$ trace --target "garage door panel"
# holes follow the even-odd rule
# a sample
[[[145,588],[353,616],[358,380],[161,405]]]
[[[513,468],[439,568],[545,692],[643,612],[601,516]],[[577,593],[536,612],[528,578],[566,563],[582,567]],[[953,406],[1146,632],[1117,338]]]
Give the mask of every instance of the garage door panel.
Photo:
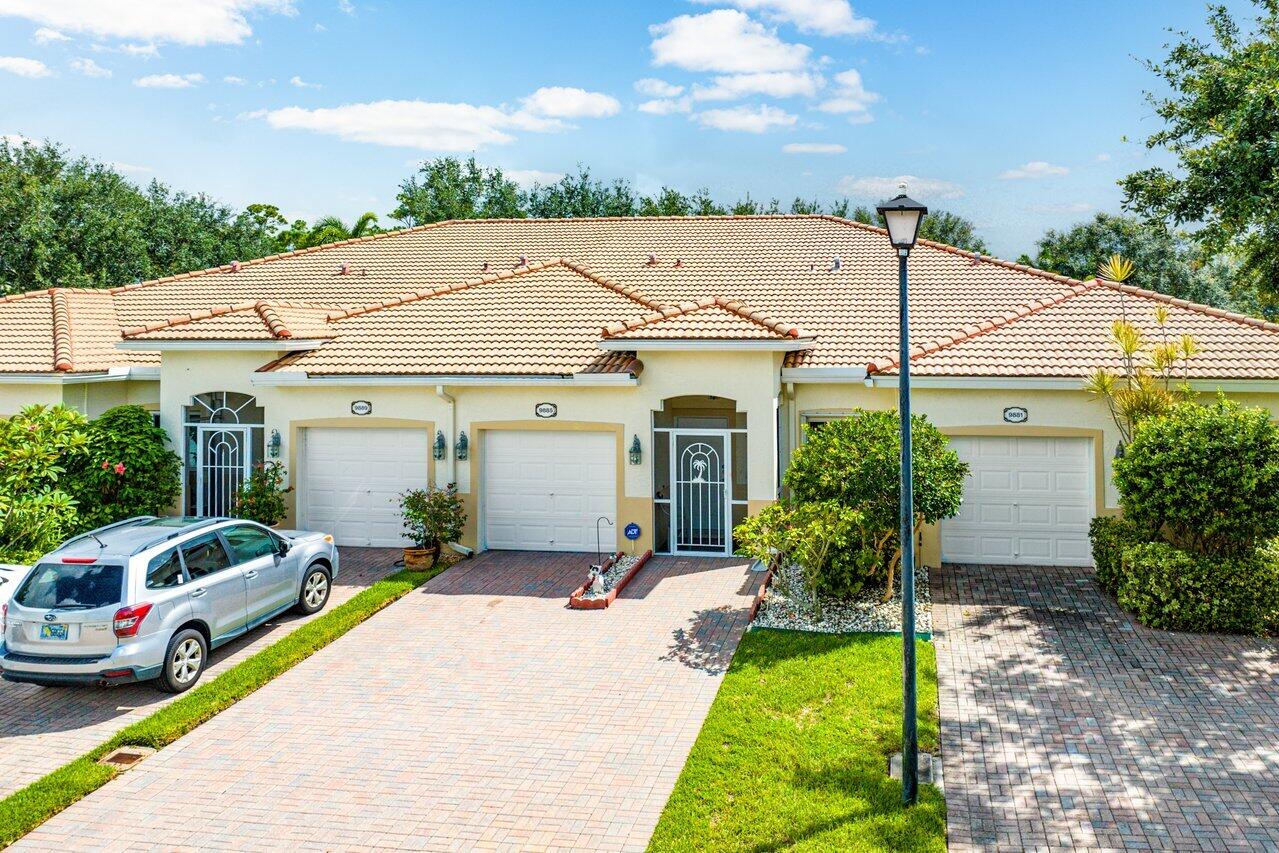
[[[483,505],[485,544],[488,548],[579,551],[595,551],[595,520],[602,515],[616,524],[616,440],[614,434],[547,430],[488,431],[484,437]],[[615,534],[607,527],[609,543]]]
[[[1088,438],[994,437],[959,437],[951,445],[971,467],[960,512],[942,523],[942,551],[944,561],[961,562],[1062,565],[1091,565],[1087,530],[1094,512],[1092,446]]]
[[[338,544],[385,547],[399,547],[409,543],[404,537],[399,511],[399,496],[404,490],[426,487],[429,474],[429,439],[426,430],[353,428],[307,428],[303,433],[299,522],[302,527],[331,532]]]

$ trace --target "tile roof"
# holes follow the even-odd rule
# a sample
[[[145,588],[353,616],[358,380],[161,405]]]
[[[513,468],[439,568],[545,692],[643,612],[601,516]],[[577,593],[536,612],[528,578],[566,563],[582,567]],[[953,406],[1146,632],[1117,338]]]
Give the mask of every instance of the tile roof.
[[[1279,379],[1279,325],[1108,281],[1096,280],[1066,289],[1058,297],[1031,304],[913,348],[911,373],[922,376],[1026,376],[1084,378],[1100,367],[1118,371],[1122,366],[1111,337],[1111,322],[1123,318],[1137,326],[1143,334],[1145,355],[1162,340],[1192,335],[1202,351],[1188,360],[1178,374],[1194,379],[1223,379],[1240,378]],[[896,374],[897,360],[885,359],[868,365],[869,372]],[[1156,311],[1162,309],[1168,314],[1162,328],[1156,321]]]
[[[157,354],[115,350],[124,330],[137,339],[283,337],[281,327],[297,338],[328,327],[335,338],[314,352],[291,355],[278,369],[395,374],[449,366],[450,372],[549,371],[581,370],[597,363],[599,337],[748,337],[771,333],[812,338],[812,347],[787,354],[787,366],[891,369],[897,342],[897,263],[881,229],[829,216],[778,216],[673,217],[548,220],[472,220],[437,223],[101,291],[69,290],[56,328],[70,331],[70,363],[75,371],[126,363],[156,363]],[[1057,335],[1064,342],[1108,333],[1112,303],[1078,316],[1065,309],[1095,285],[922,240],[911,254],[911,334],[924,350],[947,348],[999,332],[998,340],[1018,340],[1015,326],[1056,324],[1060,316],[1082,325]],[[52,291],[0,299],[0,371],[50,371],[66,361],[66,334],[54,353],[55,310]],[[1242,322],[1201,307],[1180,306],[1194,318],[1207,355],[1220,337],[1224,353]],[[1265,352],[1216,366],[1237,378],[1270,378],[1265,365],[1276,345],[1268,332],[1253,339]],[[1002,370],[1059,371],[1031,347],[1014,368],[1004,353]],[[278,315],[278,326],[262,318],[259,306]],[[986,370],[992,355],[971,368]]]

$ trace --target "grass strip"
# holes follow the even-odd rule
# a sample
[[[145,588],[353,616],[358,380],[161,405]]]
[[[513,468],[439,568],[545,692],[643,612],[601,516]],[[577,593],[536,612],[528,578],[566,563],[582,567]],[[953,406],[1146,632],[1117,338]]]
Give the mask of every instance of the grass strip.
[[[901,749],[901,637],[861,634],[822,634],[754,628],[744,636],[658,824],[649,851],[674,851],[946,851],[945,801],[937,788],[921,785],[918,805],[908,810],[901,805],[901,785],[887,775],[887,756]],[[936,661],[931,643],[918,643],[919,738],[922,751],[935,751],[937,740]]]
[[[110,751],[123,746],[143,746],[158,749],[174,741],[286,671],[447,568],[443,562],[433,570],[423,572],[401,571],[379,580],[334,609],[306,623],[274,643],[146,717],[126,727],[102,745],[23,788],[0,800],[0,848],[8,846],[53,816],[107,783],[122,771],[96,762]]]

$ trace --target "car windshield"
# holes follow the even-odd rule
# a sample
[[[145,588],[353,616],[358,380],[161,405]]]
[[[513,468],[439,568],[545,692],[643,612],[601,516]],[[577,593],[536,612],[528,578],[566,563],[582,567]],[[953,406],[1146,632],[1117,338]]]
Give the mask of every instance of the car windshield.
[[[118,565],[46,563],[37,565],[14,595],[13,600],[18,605],[34,609],[90,609],[109,606],[121,602],[123,587],[123,567]]]

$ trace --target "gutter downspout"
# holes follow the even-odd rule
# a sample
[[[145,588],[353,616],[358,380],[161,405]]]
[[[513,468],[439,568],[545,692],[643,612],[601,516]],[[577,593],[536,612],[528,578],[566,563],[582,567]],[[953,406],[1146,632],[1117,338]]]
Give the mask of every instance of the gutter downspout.
[[[445,470],[446,476],[441,485],[438,469],[436,476],[437,486],[445,485],[456,482],[454,437],[455,427],[455,399],[445,392],[445,385],[436,385],[435,393],[437,397],[444,401],[447,407],[447,413],[444,432],[446,442],[445,457]]]
[[[435,393],[447,406],[447,414],[444,432],[446,437],[445,466],[446,477],[443,485],[456,484],[456,447],[454,438],[456,423],[456,402],[454,397],[446,393],[444,384],[436,385]],[[456,542],[449,542],[448,547],[459,553],[465,558],[470,558],[474,553],[473,549]],[[440,475],[437,469],[437,482]]]
[[[784,475],[795,450],[799,446],[801,427],[795,401],[795,382],[785,382],[783,386],[783,397],[786,403],[786,416],[787,420],[785,458],[779,461],[779,478],[778,489],[779,497],[786,497],[786,491],[783,481]]]

